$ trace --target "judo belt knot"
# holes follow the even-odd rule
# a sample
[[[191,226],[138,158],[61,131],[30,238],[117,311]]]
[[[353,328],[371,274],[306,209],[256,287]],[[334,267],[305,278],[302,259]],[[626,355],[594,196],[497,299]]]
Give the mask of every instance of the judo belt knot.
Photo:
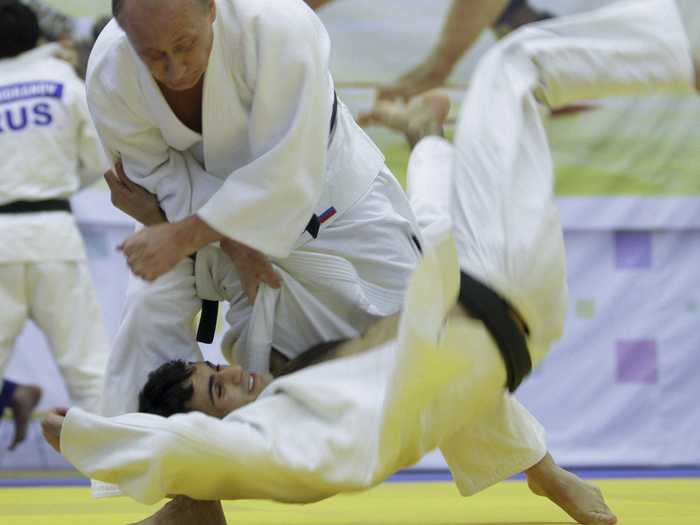
[[[513,317],[518,315],[507,301],[488,287],[464,272],[460,272],[461,276],[458,300],[470,313],[484,324],[495,341],[504,361],[507,373],[507,388],[512,393],[516,390],[524,379],[532,371],[532,361],[527,345],[526,336],[529,332],[526,325],[522,331]]]

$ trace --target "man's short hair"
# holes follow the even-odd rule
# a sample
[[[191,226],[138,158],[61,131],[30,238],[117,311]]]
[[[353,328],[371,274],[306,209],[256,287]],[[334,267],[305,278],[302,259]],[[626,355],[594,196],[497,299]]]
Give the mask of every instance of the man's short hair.
[[[122,9],[123,5],[126,0],[112,0],[112,15],[117,21]],[[198,0],[203,7],[208,6],[209,4],[209,0]]]
[[[32,9],[24,5],[18,0],[0,0],[0,59],[13,57],[30,50],[36,47],[40,36],[40,30],[37,16]]]
[[[188,405],[194,395],[194,388],[190,380],[195,370],[194,366],[182,360],[173,360],[162,365],[154,371],[150,373],[146,384],[139,394],[139,412],[148,413],[168,417],[175,414],[186,413],[191,411]]]

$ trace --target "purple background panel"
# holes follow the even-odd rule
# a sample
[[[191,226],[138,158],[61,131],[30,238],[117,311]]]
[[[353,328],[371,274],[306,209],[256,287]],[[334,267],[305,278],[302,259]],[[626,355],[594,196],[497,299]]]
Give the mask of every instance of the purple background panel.
[[[651,268],[652,264],[652,236],[650,232],[644,231],[619,231],[614,233],[615,253],[615,263],[617,269],[640,269]]]
[[[658,380],[658,358],[656,341],[652,340],[626,340],[622,341],[618,341],[616,346],[617,358],[617,383],[636,383],[655,384]]]

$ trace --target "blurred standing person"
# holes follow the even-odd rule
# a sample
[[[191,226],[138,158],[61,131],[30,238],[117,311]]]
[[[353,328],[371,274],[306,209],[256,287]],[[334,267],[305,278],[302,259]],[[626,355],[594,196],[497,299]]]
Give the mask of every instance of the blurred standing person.
[[[504,35],[526,24],[550,18],[551,14],[536,9],[529,5],[528,0],[453,0],[445,19],[439,38],[424,61],[402,76],[393,84],[379,89],[379,99],[402,98],[406,100],[444,84],[456,65],[464,55],[477,41],[485,29],[492,28],[499,37]]]
[[[51,6],[44,0],[21,0],[24,4],[31,8],[37,16],[39,24],[41,38],[47,42],[59,42],[63,46],[58,56],[66,60],[74,66],[80,78],[85,79],[88,57],[99,34],[112,17],[105,16],[88,19],[89,24],[87,32],[81,23],[83,19],[70,16]]]
[[[0,378],[4,373],[16,340],[27,319],[33,320],[47,338],[53,355],[65,380],[71,400],[90,411],[98,411],[108,345],[95,292],[90,281],[83,243],[71,213],[68,198],[81,187],[94,181],[105,169],[105,160],[87,110],[84,85],[67,63],[54,57],[56,45],[37,47],[40,31],[36,13],[18,0],[0,2],[0,181]],[[17,389],[7,382],[6,396],[10,406]]]
[[[551,18],[551,14],[532,7],[527,0],[452,0],[441,31],[440,37],[425,60],[403,75],[393,84],[383,87],[379,92],[379,99],[389,99],[401,97],[406,100],[444,84],[456,65],[465,53],[474,45],[485,29],[490,28],[500,37],[526,24]],[[318,10],[334,0],[304,0],[312,9]]]
[[[69,38],[74,34],[75,28],[75,18],[63,13],[49,5],[45,0],[22,0],[22,3],[31,8],[37,16],[40,31],[40,35],[45,41],[54,42]]]

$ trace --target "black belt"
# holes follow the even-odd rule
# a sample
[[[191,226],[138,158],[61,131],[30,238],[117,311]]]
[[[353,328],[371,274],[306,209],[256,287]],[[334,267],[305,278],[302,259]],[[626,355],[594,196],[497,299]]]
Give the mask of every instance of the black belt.
[[[219,304],[218,300],[214,300],[202,299],[202,307],[199,324],[196,337],[197,341],[207,344],[212,344],[215,335],[218,318],[218,312]]]
[[[309,233],[313,239],[316,239],[320,230],[321,222],[317,214],[314,214],[309,221],[305,229],[305,231]],[[330,134],[332,134],[336,126],[337,121],[338,103],[337,93],[334,92],[334,99],[333,103],[331,119],[330,124]]]
[[[472,315],[484,323],[497,345],[504,361],[507,372],[507,388],[511,393],[515,391],[524,379],[532,371],[532,363],[526,340],[525,334],[529,334],[528,327],[524,327],[525,335],[519,328],[513,317],[515,311],[506,300],[488,287],[465,273],[461,272],[459,299],[460,304],[469,310]]]
[[[71,207],[69,201],[65,199],[49,199],[51,200],[31,201],[15,201],[4,205],[0,205],[0,214],[10,214],[33,213],[52,211],[62,211],[71,212]]]
[[[329,134],[332,134],[335,128],[337,119],[338,101],[337,94],[334,90],[334,98],[331,117]]]
[[[202,299],[202,306],[199,323],[196,336],[196,341],[208,344],[212,343],[215,335],[217,322],[218,322],[218,312],[219,304],[218,300],[214,300]],[[196,262],[197,254],[195,253],[189,256],[192,260],[196,271]]]

